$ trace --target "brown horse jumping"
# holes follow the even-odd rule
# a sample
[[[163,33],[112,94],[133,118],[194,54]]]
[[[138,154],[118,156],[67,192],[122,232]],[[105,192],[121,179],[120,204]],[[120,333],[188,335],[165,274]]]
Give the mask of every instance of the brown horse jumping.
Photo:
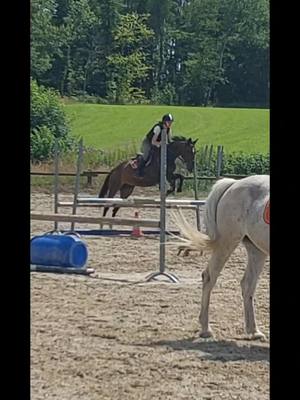
[[[124,161],[114,168],[107,176],[105,180],[98,196],[100,198],[107,197],[112,198],[120,191],[120,197],[124,199],[128,198],[133,191],[135,186],[145,187],[152,186],[160,183],[160,149],[155,147],[152,158],[145,168],[143,177],[138,176],[138,170],[136,167],[136,160]],[[179,157],[183,160],[189,173],[193,171],[195,151],[195,145],[198,139],[194,141],[190,138],[178,137],[174,136],[173,140],[167,147],[167,180],[170,184],[170,188],[167,192],[166,195],[174,192],[176,187],[176,181],[179,180],[179,184],[177,188],[177,192],[182,192],[183,176],[180,174],[174,173],[176,168],[175,160]],[[120,207],[113,207],[112,217],[114,217]],[[109,208],[104,206],[103,216],[105,216]]]

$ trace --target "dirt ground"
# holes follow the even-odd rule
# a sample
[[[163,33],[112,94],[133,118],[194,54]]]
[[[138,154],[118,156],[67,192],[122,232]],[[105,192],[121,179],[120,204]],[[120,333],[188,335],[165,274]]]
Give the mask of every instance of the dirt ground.
[[[88,266],[95,269],[95,274],[91,277],[31,272],[31,400],[57,399],[62,400],[144,400],[157,399],[188,400],[217,399],[263,400],[269,398],[269,259],[260,278],[256,294],[256,314],[259,327],[267,336],[267,342],[248,341],[245,335],[240,282],[245,268],[246,252],[242,246],[238,247],[227,263],[212,294],[210,312],[211,324],[215,335],[214,339],[199,339],[199,316],[201,292],[201,274],[207,263],[208,257],[194,253],[187,257],[177,256],[174,248],[166,247],[166,271],[171,272],[179,278],[179,283],[162,280],[147,282],[145,278],[151,273],[159,270],[159,238],[93,237],[83,237],[89,248]],[[50,194],[33,192],[31,210],[53,213],[53,198]],[[53,223],[32,220],[31,231],[32,236],[53,230]],[[140,218],[159,218],[159,210],[140,210]],[[98,209],[80,209],[77,214],[99,215]],[[119,216],[133,217],[134,209],[120,209]],[[195,223],[194,212],[185,211],[189,221]],[[60,200],[72,200],[72,195],[62,194]],[[60,228],[69,229],[70,224],[60,224]],[[79,225],[96,229],[96,225]],[[135,191],[135,195],[146,195],[140,192]]]

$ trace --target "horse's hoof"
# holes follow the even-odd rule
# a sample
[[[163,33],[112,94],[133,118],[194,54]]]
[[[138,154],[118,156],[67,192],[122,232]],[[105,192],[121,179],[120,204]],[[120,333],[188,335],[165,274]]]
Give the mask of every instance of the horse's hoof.
[[[262,332],[259,331],[255,332],[253,335],[252,333],[251,339],[254,340],[266,341],[266,337]]]
[[[204,331],[200,333],[200,337],[203,338],[212,338],[213,336],[212,331],[208,330],[209,331]]]

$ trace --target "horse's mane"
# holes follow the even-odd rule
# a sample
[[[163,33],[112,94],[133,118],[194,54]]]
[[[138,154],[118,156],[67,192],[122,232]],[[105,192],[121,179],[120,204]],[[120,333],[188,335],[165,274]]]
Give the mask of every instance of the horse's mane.
[[[178,135],[174,136],[172,136],[172,140],[175,141],[188,141],[188,139],[186,137]]]

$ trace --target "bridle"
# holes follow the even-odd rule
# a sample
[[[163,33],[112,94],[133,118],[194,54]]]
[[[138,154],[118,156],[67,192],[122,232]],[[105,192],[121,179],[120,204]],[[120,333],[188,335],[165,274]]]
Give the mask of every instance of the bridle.
[[[184,159],[182,155],[180,155],[174,158],[177,158],[182,162],[185,164],[187,164],[187,163]],[[175,156],[176,156],[176,153],[170,149],[170,144],[169,143],[167,147],[167,151],[168,151]],[[183,143],[187,144],[189,142],[185,141],[181,141],[181,143]],[[191,146],[192,147],[194,147],[192,143]],[[172,142],[170,143],[174,143],[176,142]]]

